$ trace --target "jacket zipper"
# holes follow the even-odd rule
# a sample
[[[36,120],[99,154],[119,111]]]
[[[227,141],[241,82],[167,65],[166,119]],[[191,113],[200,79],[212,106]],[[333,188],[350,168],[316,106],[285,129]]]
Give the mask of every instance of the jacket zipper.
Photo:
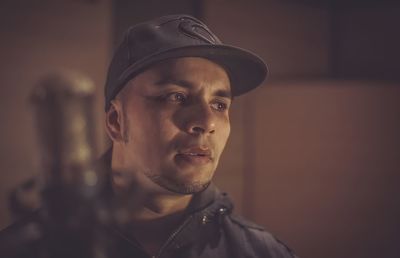
[[[180,233],[193,217],[193,215],[191,215],[187,218],[186,218],[184,222],[172,233],[166,241],[161,247],[158,252],[155,256],[152,256],[152,258],[160,258],[162,254],[162,253],[174,238]]]

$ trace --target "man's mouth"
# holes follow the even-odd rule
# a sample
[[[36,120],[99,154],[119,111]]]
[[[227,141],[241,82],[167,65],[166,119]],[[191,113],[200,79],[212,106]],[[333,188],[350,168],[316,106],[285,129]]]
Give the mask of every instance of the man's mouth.
[[[207,148],[197,147],[193,147],[191,148],[185,149],[178,152],[176,156],[178,159],[195,165],[203,165],[208,163],[212,161],[213,160],[211,151]]]

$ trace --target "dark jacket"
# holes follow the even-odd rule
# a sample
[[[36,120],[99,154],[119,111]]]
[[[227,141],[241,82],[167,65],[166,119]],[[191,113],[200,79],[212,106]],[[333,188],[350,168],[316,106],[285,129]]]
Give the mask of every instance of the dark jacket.
[[[159,251],[156,257],[165,258],[208,258],[212,257],[221,258],[292,258],[296,257],[288,247],[261,227],[238,216],[233,214],[233,205],[226,193],[221,193],[212,183],[207,189],[194,195],[186,211],[186,218],[181,224],[171,235]],[[68,234],[58,235],[58,225],[45,209],[41,209],[12,225],[0,232],[0,258],[7,258],[123,258],[150,258],[135,239],[130,238],[111,222],[94,223],[93,214],[82,214],[81,209],[76,209],[81,218],[80,226],[74,229],[74,220],[68,227]],[[101,207],[112,210],[112,207],[107,205],[113,203],[113,196],[109,177],[99,195]],[[111,153],[109,149],[100,160],[100,166],[110,171]],[[76,198],[76,203],[70,200],[71,194],[65,200],[74,206],[86,206]],[[65,204],[61,209],[61,214],[68,211]],[[61,198],[56,197],[52,199],[57,203]]]
[[[161,249],[157,257],[189,258],[194,257],[216,257],[220,258],[227,257],[232,258],[236,257],[291,258],[296,257],[289,248],[261,227],[236,215],[232,214],[233,207],[232,203],[227,195],[218,191],[215,186],[211,185],[204,192],[195,195],[188,209],[186,220],[174,231]],[[39,258],[43,252],[50,240],[46,236],[39,226],[44,224],[40,211],[0,232],[0,257],[25,258]],[[98,246],[113,258],[141,258],[149,257],[135,240],[126,237],[112,225],[103,225],[97,231]],[[24,239],[26,234],[31,235],[30,241]]]

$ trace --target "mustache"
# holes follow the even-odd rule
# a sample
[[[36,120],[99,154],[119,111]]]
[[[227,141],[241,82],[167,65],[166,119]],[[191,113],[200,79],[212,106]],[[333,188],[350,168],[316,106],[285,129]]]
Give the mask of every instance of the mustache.
[[[176,139],[174,142],[173,147],[177,152],[181,154],[188,153],[198,153],[203,155],[212,156],[214,155],[215,151],[215,145],[211,140],[206,138],[207,137],[199,137],[195,138],[191,137],[181,137],[183,138]]]

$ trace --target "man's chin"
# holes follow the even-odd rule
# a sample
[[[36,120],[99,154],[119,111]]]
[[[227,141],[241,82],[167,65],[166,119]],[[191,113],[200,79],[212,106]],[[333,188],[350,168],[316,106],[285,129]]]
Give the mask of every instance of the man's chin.
[[[208,187],[210,185],[211,181],[209,180],[205,182],[196,181],[194,182],[179,182],[176,180],[171,179],[160,176],[149,176],[149,179],[161,187],[173,193],[181,194],[184,195],[188,195],[197,193],[202,191]]]
[[[208,183],[202,183],[186,185],[177,185],[170,187],[172,186],[167,185],[163,186],[165,188],[170,191],[174,193],[185,195],[194,194],[202,191],[206,189],[210,184],[210,182],[206,182]]]

